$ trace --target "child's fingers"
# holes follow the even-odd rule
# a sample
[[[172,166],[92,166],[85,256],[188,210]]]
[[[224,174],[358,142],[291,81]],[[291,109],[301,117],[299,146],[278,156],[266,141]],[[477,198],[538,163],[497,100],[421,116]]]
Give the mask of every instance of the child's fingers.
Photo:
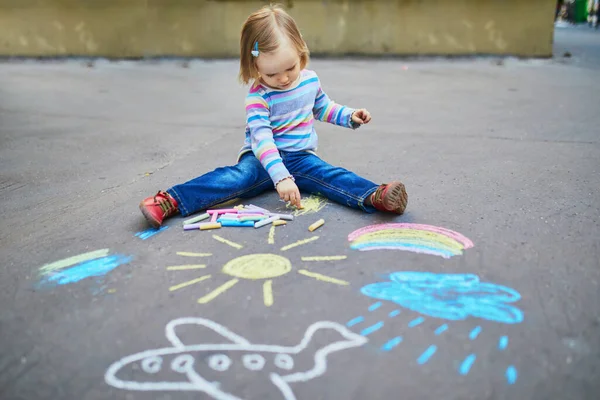
[[[301,204],[301,196],[299,192],[296,192],[296,206],[297,208],[301,208],[302,207]]]

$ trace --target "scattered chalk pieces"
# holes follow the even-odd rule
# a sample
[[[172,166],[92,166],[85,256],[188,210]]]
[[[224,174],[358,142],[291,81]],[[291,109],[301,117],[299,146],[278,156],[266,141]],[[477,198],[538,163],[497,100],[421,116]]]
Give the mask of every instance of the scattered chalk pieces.
[[[320,219],[308,227],[308,230],[311,232],[315,231],[317,229],[322,226],[325,222],[324,219]]]
[[[274,213],[266,209],[251,204],[249,205],[239,205],[232,208],[215,209],[211,209],[200,215],[183,221],[183,226],[184,230],[205,230],[218,229],[222,227],[251,227],[258,228],[270,224],[277,226],[286,225],[288,221],[294,220],[294,216],[290,214],[286,214]],[[324,224],[324,220],[321,219],[310,226],[309,230],[314,231]],[[210,221],[200,222],[208,219]]]

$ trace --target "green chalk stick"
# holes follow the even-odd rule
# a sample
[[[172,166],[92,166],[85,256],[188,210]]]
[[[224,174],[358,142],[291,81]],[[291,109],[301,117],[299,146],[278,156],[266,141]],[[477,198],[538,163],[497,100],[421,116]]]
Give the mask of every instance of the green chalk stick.
[[[183,221],[183,224],[186,225],[195,223],[209,218],[211,216],[207,213],[204,213],[199,216]]]
[[[257,221],[268,218],[266,217],[268,216],[246,216],[248,217],[243,217],[239,218],[239,221]]]

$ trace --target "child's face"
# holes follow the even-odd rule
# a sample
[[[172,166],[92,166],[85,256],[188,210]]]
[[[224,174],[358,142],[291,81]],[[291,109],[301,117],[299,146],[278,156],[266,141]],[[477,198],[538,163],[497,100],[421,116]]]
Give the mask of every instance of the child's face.
[[[291,88],[296,81],[300,73],[300,58],[295,48],[285,41],[276,51],[269,53],[261,53],[257,59],[256,64],[261,80],[268,86],[275,89],[284,90]]]

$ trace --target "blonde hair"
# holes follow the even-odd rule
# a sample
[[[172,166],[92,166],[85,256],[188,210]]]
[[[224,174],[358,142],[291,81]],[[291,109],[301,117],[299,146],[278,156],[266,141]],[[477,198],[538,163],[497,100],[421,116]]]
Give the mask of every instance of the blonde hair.
[[[242,83],[247,84],[251,81],[259,78],[259,73],[256,64],[256,58],[251,53],[254,49],[255,43],[258,43],[259,52],[269,53],[275,51],[280,46],[279,39],[281,34],[285,35],[298,52],[300,59],[300,66],[303,70],[309,62],[309,50],[293,18],[283,10],[282,6],[276,5],[270,5],[263,7],[249,16],[242,26],[240,42],[240,63],[239,78]]]

